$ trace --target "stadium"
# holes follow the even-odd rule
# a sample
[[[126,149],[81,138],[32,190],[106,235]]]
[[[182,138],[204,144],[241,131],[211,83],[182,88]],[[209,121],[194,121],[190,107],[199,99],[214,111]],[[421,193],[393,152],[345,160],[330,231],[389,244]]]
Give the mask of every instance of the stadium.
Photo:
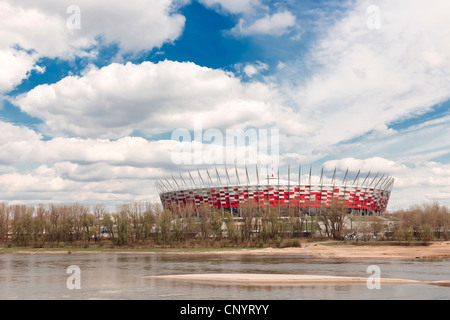
[[[246,204],[258,207],[271,207],[283,210],[291,208],[298,208],[299,213],[310,214],[331,206],[334,200],[339,199],[344,203],[349,212],[358,212],[362,215],[381,214],[386,211],[395,179],[387,175],[379,173],[373,174],[369,172],[361,175],[361,170],[353,171],[353,177],[348,169],[344,172],[337,172],[336,168],[331,172],[324,172],[323,166],[319,174],[312,175],[312,165],[307,172],[302,174],[301,166],[292,171],[290,166],[274,170],[268,166],[262,167],[255,166],[251,168],[224,167],[219,170],[215,168],[181,174],[161,179],[156,182],[161,202],[164,208],[172,211],[188,206],[195,208],[203,206],[231,211],[238,216],[241,208]]]

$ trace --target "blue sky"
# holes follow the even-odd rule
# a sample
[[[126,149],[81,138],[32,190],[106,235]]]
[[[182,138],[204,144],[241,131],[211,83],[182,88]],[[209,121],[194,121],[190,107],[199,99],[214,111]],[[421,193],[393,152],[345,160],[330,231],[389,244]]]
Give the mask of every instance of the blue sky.
[[[110,205],[131,201],[159,201],[154,181],[173,172],[194,170],[205,165],[178,165],[172,162],[171,153],[177,142],[171,140],[172,133],[181,128],[193,132],[196,123],[200,121],[204,130],[251,129],[277,128],[280,133],[280,165],[312,164],[319,171],[320,167],[371,171],[382,171],[397,178],[390,205],[391,210],[432,201],[450,205],[450,92],[447,84],[450,74],[450,22],[444,12],[449,12],[449,2],[444,0],[426,4],[422,1],[337,1],[202,0],[98,1],[64,1],[0,0],[0,124],[4,135],[0,139],[0,200],[10,203],[101,202]],[[68,11],[69,5],[75,5],[78,11]],[[78,20],[80,28],[73,27]]]

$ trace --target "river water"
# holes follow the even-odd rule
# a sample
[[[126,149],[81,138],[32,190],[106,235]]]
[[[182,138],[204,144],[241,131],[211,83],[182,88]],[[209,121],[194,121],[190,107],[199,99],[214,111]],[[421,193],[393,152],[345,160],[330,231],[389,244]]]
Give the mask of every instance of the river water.
[[[199,273],[276,273],[368,277],[367,268],[372,265],[378,265],[381,277],[420,280],[450,280],[450,259],[380,260],[317,259],[299,256],[252,256],[236,255],[172,254],[88,253],[60,254],[14,254],[0,254],[0,300],[13,299],[78,300],[102,299],[165,300],[271,300],[362,299],[366,300],[419,299],[450,299],[450,287],[418,284],[382,284],[380,289],[369,290],[365,283],[355,284],[268,285],[259,285],[195,282],[146,278],[146,276],[158,275]],[[78,283],[80,288],[68,289],[68,278],[79,276],[72,283]],[[79,266],[79,273],[67,273],[68,266]]]

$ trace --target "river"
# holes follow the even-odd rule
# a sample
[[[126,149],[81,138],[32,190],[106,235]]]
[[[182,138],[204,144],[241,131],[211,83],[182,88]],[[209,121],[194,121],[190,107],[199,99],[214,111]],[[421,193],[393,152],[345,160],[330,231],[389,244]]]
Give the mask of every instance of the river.
[[[319,259],[301,256],[265,256],[185,254],[94,253],[50,254],[42,253],[36,254],[6,253],[0,255],[0,299],[29,300],[70,300],[121,299],[144,300],[247,300],[267,300],[368,299],[373,300],[450,299],[450,287],[418,284],[382,284],[380,289],[369,290],[365,283],[345,284],[271,285],[259,285],[195,282],[145,278],[152,275],[199,273],[272,273],[368,277],[367,268],[372,265],[378,266],[382,277],[418,280],[450,280],[450,259],[376,260]],[[79,284],[79,288],[69,289],[68,278]],[[68,266],[78,266],[78,273],[68,273]]]

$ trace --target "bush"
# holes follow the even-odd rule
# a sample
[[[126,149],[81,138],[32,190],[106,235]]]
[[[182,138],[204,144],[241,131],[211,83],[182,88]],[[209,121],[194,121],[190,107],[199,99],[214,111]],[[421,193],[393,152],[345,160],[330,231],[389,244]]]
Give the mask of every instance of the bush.
[[[433,239],[434,234],[434,230],[432,226],[428,224],[423,224],[425,225],[421,225],[417,231],[417,238],[420,239],[427,239],[428,241],[432,239]]]
[[[301,247],[301,244],[300,239],[296,238],[292,239],[290,239],[289,242],[289,247]]]
[[[400,228],[394,232],[394,238],[398,240],[411,241],[413,237],[414,233],[413,228],[411,227],[402,227]]]
[[[44,246],[44,242],[42,241],[35,241],[33,244],[33,248],[43,248]]]
[[[280,248],[282,245],[282,239],[278,236],[276,236],[274,240],[274,245],[278,248]]]

